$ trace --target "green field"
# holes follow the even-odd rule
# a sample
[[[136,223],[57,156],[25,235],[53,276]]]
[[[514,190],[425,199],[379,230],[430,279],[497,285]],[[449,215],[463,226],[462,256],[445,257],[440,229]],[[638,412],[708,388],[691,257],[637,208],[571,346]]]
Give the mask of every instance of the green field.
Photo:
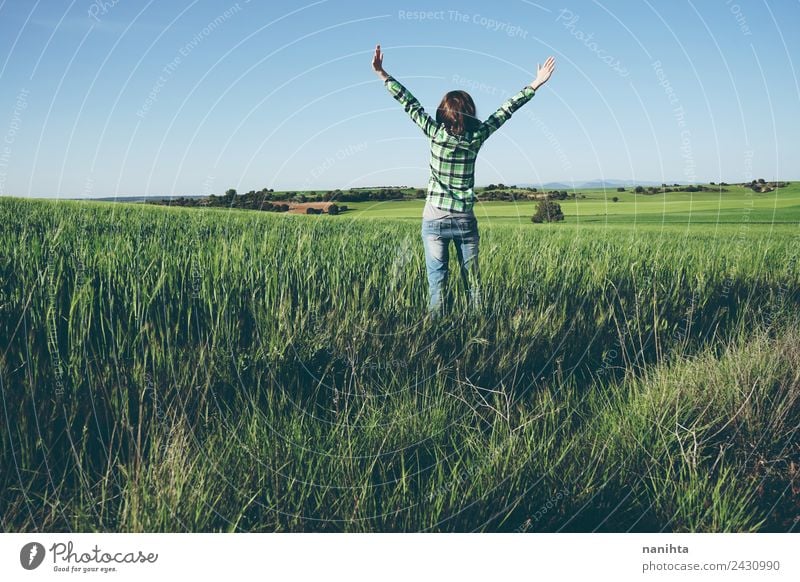
[[[786,224],[797,225],[800,221],[800,183],[796,182],[787,187],[767,193],[757,193],[739,186],[728,186],[728,192],[671,193],[652,195],[635,194],[629,191],[620,193],[613,189],[601,190],[580,190],[587,197],[560,201],[568,224],[639,226],[645,228],[681,226],[691,231],[704,232],[718,224],[763,223],[779,227]],[[421,216],[425,200],[366,202],[346,203],[354,211],[348,216],[413,219],[418,220]],[[527,224],[535,209],[536,201],[517,202],[478,202],[474,210],[480,221]],[[613,197],[619,198],[617,202],[612,201]]]
[[[453,276],[454,310],[438,322],[424,318],[427,288],[419,229],[422,201],[348,204],[354,210],[339,216],[311,216],[105,203],[0,199],[0,464],[0,527],[8,531],[796,531],[800,520],[800,274],[798,267],[800,189],[794,186],[767,194],[742,193],[643,195],[585,192],[588,198],[561,202],[567,220],[550,226],[530,223],[533,203],[479,203],[484,313],[465,313],[458,279]]]

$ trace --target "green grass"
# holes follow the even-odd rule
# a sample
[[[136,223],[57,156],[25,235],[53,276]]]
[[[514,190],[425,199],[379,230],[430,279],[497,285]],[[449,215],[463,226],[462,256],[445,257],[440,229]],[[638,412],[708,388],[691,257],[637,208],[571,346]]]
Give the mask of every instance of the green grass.
[[[766,223],[780,228],[785,225],[797,226],[800,221],[800,183],[792,183],[788,187],[768,193],[756,193],[737,186],[728,186],[728,192],[671,193],[651,195],[628,192],[617,193],[615,189],[582,191],[586,198],[559,201],[566,217],[565,223],[575,225],[617,225],[629,227],[657,228],[663,226],[669,228],[684,226],[694,232],[704,231],[719,224]],[[398,201],[347,203],[354,211],[347,216],[361,218],[395,218],[420,220],[425,200]],[[488,201],[478,203],[475,208],[476,216],[485,223],[491,222],[528,224],[537,204],[532,201],[516,202]],[[613,197],[619,197],[619,202],[612,202]]]
[[[485,312],[464,314],[458,279],[453,278],[454,310],[438,323],[423,318],[427,289],[417,220],[358,220],[359,212],[337,217],[5,199],[0,200],[0,419],[0,524],[4,531],[782,531],[794,529],[800,510],[800,408],[797,227],[744,222],[691,230],[677,221],[668,229],[610,225],[512,225],[513,220],[481,221],[481,259]]]

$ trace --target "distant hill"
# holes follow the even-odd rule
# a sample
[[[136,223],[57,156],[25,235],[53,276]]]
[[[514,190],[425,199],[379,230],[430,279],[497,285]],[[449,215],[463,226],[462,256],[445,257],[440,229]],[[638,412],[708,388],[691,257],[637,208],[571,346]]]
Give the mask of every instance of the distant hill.
[[[663,182],[659,181],[641,180],[634,181],[632,180],[607,179],[597,179],[589,181],[577,182],[573,185],[557,182],[550,182],[542,184],[530,183],[518,183],[517,186],[527,188],[534,187],[547,190],[552,190],[589,189],[627,187],[640,185],[643,186],[661,186]],[[683,184],[687,182],[680,182],[666,181],[670,185],[676,183]]]
[[[677,183],[682,185],[686,182],[676,182],[670,181],[666,182],[658,181],[641,180],[637,181],[628,180],[602,179],[598,179],[587,182],[581,183],[578,187],[587,189],[592,188],[611,188],[635,186],[660,186],[664,183],[671,185]]]
[[[114,202],[143,202],[159,200],[175,200],[181,198],[198,199],[207,197],[204,195],[188,195],[184,196],[172,195],[152,195],[148,196],[128,196],[106,197],[78,198],[73,199],[80,200],[109,201]]]

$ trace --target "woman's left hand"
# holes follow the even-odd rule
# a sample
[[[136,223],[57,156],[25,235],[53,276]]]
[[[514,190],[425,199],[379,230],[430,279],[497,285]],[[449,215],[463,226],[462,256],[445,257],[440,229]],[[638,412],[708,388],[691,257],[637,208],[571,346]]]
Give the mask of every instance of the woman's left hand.
[[[372,62],[372,67],[375,72],[381,79],[386,80],[388,77],[387,73],[384,70],[382,65],[383,59],[383,55],[381,51],[380,45],[378,44],[375,49],[375,51]]]

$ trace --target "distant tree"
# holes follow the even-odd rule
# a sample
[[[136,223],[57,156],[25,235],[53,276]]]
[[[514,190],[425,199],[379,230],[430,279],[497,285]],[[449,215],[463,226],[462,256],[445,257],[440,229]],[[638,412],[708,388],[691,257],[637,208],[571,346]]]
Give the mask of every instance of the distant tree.
[[[640,186],[636,186],[634,190],[634,192],[640,194],[645,192],[644,187]]]
[[[763,184],[765,184],[765,180],[763,178],[759,178],[758,181],[758,183]]]
[[[340,212],[340,207],[336,204],[335,203],[328,206],[328,214],[331,215],[338,215]]]
[[[537,208],[535,213],[531,218],[532,222],[537,223],[563,221],[565,218],[559,203],[548,200],[540,200],[537,204]]]
[[[713,186],[717,184],[716,183],[712,181],[708,183]]]
[[[617,190],[617,192],[624,192],[625,190],[625,188],[623,187],[618,187]]]
[[[618,202],[619,200],[620,199],[616,196],[615,196],[611,198],[613,202]]]

